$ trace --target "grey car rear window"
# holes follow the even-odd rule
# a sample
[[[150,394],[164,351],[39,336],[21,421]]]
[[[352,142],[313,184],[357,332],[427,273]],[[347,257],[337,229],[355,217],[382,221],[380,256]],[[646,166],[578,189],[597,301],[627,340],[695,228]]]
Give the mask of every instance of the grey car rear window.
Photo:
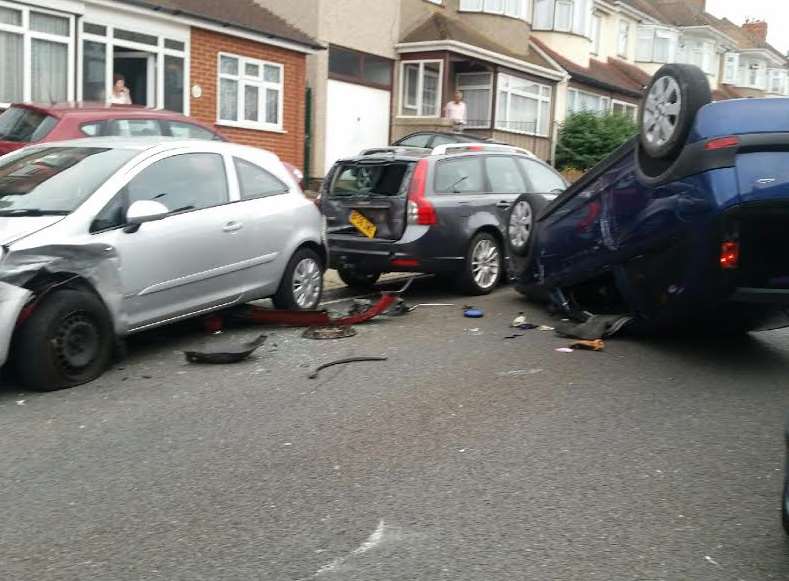
[[[434,190],[438,193],[476,193],[485,191],[485,181],[480,157],[476,156],[442,160],[437,163]]]
[[[337,169],[329,191],[330,197],[338,197],[365,194],[387,196],[396,196],[405,192],[405,179],[411,162],[384,162],[379,164],[375,163],[355,163],[343,164]]]
[[[517,158],[522,167],[531,185],[533,193],[559,193],[563,191],[568,187],[563,177],[553,170],[536,161],[524,158]]]
[[[492,193],[506,193],[521,194],[527,191],[526,185],[514,158],[510,156],[486,156],[485,163],[489,182]]]

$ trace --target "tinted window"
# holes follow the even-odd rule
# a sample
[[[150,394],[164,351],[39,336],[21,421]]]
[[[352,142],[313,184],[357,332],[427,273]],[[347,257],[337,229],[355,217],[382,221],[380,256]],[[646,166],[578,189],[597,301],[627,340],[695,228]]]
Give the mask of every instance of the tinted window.
[[[189,139],[198,139],[215,140],[219,138],[212,132],[199,126],[193,124],[180,122],[168,122],[170,134],[174,137]]]
[[[562,176],[552,169],[537,161],[523,158],[517,158],[526,174],[527,178],[531,185],[531,190],[535,193],[558,193],[564,191],[567,186]]]
[[[486,170],[492,193],[509,193],[518,194],[527,192],[527,187],[517,166],[515,159],[509,156],[489,156],[485,158]]]
[[[179,155],[156,162],[136,176],[124,189],[129,205],[139,200],[154,200],[164,204],[172,212],[201,209],[222,204],[228,202],[228,190],[224,162],[221,155],[208,153],[196,153]]]
[[[418,134],[407,137],[399,142],[397,144],[401,146],[427,148],[430,140],[432,136],[429,134]]]
[[[102,122],[95,122],[91,123],[85,123],[80,126],[80,130],[86,135],[92,137],[98,136],[100,134],[101,126]]]
[[[157,136],[162,135],[160,124],[157,120],[149,119],[120,119],[110,121],[107,133],[107,135],[128,137],[137,136]]]
[[[459,142],[459,140],[452,136],[440,135],[440,134],[435,136],[433,141],[431,147],[436,147],[441,145],[450,144],[454,144]]]
[[[437,164],[434,190],[439,193],[454,193],[481,192],[486,191],[480,157],[464,157],[442,161]]]
[[[34,142],[43,139],[57,123],[57,119],[41,112],[19,107],[11,107],[0,115],[0,140],[19,142]]]
[[[252,163],[239,159],[234,159],[236,169],[238,177],[241,199],[251,199],[286,193],[289,189],[282,181],[264,169]]]
[[[74,210],[117,170],[138,152],[128,150],[81,147],[41,147],[12,154],[0,159],[0,214],[11,215],[34,211],[45,213],[68,213]]]

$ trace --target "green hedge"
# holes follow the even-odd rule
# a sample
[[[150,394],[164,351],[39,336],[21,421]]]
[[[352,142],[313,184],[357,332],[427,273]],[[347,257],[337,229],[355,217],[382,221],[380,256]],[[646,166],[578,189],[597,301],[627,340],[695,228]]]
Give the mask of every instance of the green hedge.
[[[568,116],[560,129],[556,157],[558,170],[574,169],[585,171],[589,169],[605,158],[608,154],[637,133],[638,127],[636,123],[628,117],[621,115],[603,115],[587,112],[582,112]]]

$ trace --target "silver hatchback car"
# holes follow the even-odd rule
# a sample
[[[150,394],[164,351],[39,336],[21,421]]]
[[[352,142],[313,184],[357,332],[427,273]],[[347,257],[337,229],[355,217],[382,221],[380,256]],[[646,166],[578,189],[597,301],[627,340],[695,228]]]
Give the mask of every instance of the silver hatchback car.
[[[0,366],[10,362],[22,384],[45,391],[72,386],[96,379],[109,364],[117,337],[268,296],[279,308],[312,309],[319,304],[327,258],[319,210],[303,194],[291,174],[274,154],[255,148],[213,141],[164,141],[161,137],[134,139],[109,138],[68,141],[29,147],[0,158]]]

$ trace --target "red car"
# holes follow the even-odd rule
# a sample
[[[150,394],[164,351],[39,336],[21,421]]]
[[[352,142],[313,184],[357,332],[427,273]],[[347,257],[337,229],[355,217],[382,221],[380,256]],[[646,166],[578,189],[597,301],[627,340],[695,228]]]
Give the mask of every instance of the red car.
[[[136,106],[121,106],[96,103],[79,104],[61,104],[51,105],[15,104],[0,114],[0,156],[32,143],[56,141],[86,137],[115,136],[129,137],[142,136],[163,136],[190,139],[227,140],[210,126],[180,114],[162,110],[154,110]],[[301,186],[303,173],[293,165],[283,161]]]

